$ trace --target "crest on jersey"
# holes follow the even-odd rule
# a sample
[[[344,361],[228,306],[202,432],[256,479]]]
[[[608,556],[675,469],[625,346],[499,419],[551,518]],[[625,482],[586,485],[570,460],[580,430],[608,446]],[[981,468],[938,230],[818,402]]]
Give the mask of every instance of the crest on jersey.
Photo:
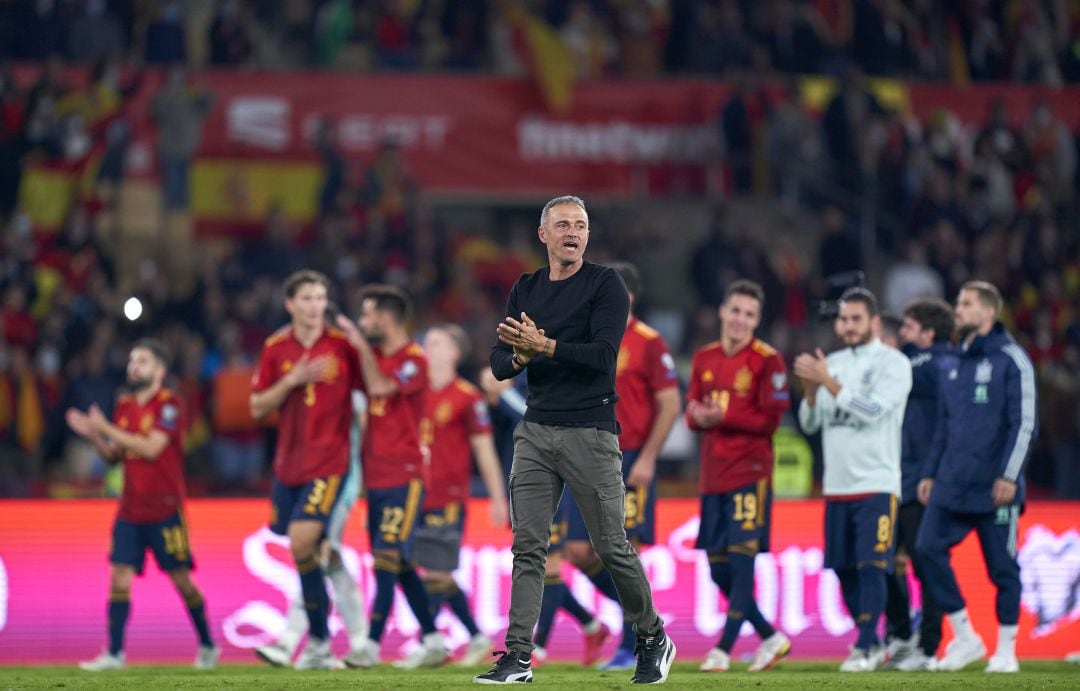
[[[434,416],[437,423],[443,425],[450,421],[453,411],[452,404],[448,401],[441,401],[436,408]]]
[[[397,378],[402,385],[406,384],[415,376],[416,376],[419,370],[416,364],[413,360],[406,360],[402,365],[396,374]]]
[[[288,373],[293,367],[293,362],[289,360],[284,360],[281,365],[281,370],[282,374]]]
[[[161,426],[171,430],[175,429],[179,415],[179,408],[174,404],[165,404],[161,410]]]
[[[736,394],[740,396],[745,396],[749,391],[752,385],[753,376],[749,368],[744,366],[737,371],[734,378],[733,386]]]
[[[714,376],[711,370],[706,370],[701,374],[701,379],[703,383],[710,383],[714,381]]]
[[[335,380],[338,376],[340,369],[340,364],[338,358],[332,356],[328,356],[326,370],[323,379],[324,382],[330,382]]]
[[[977,384],[988,384],[991,382],[993,373],[993,367],[989,360],[985,359],[976,366],[974,381]]]
[[[140,419],[140,430],[145,433],[149,431],[152,427],[154,422],[154,417],[152,413],[147,413]]]

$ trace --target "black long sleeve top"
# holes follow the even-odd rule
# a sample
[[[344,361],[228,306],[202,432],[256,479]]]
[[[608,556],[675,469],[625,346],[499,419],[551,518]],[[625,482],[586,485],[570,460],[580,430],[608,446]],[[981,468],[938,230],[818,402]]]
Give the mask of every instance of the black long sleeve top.
[[[582,268],[568,279],[550,281],[548,266],[520,277],[510,292],[505,314],[519,320],[524,311],[546,335],[557,342],[553,358],[538,353],[526,367],[529,392],[524,420],[543,424],[573,426],[593,426],[617,433],[615,379],[618,354],[629,311],[629,297],[622,279],[614,269],[585,261]],[[490,364],[496,379],[505,380],[519,374],[511,362],[513,354],[511,347],[496,339],[491,351]]]

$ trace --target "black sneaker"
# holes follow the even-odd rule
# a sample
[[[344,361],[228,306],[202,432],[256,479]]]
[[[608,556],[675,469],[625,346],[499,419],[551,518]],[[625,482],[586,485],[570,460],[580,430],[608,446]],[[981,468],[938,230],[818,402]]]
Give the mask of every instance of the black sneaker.
[[[480,684],[495,684],[532,683],[533,679],[531,668],[531,658],[529,654],[518,651],[497,651],[492,654],[500,657],[488,672],[474,677],[472,682]]]
[[[638,659],[635,673],[631,679],[631,684],[660,684],[665,682],[667,678],[676,654],[676,646],[662,630],[653,637],[638,637],[635,652]]]

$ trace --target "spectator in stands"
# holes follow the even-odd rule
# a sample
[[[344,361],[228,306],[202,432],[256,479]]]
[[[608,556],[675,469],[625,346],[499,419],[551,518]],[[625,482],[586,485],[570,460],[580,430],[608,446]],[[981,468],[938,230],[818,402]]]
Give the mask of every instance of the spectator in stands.
[[[821,278],[825,279],[859,270],[862,266],[862,259],[859,245],[855,238],[854,233],[843,210],[834,204],[825,207],[821,215],[821,224],[822,238],[818,259]]]
[[[126,40],[121,22],[110,10],[107,0],[86,0],[82,7],[76,10],[77,16],[69,25],[67,35],[67,53],[72,60],[80,62],[88,62],[105,58],[119,58],[126,53]]]
[[[219,333],[220,349],[224,354],[224,363],[213,376],[212,388],[214,437],[212,444],[213,468],[218,489],[228,492],[242,491],[251,492],[257,490],[267,455],[261,427],[251,416],[247,403],[251,392],[251,384],[254,368],[251,355],[242,348],[240,329],[234,323],[226,323]]]
[[[252,55],[254,45],[250,33],[250,27],[253,20],[240,0],[224,0],[219,9],[210,27],[210,60],[213,65],[234,66],[246,63]]]
[[[167,212],[186,211],[189,203],[189,178],[191,161],[200,144],[203,124],[213,107],[214,97],[208,90],[188,86],[183,67],[175,66],[168,71],[165,83],[152,102],[151,114],[158,127],[158,139],[157,154],[163,189],[163,202]]]
[[[145,63],[150,64],[161,64],[168,65],[184,62],[186,54],[184,27],[185,15],[184,3],[179,0],[167,0],[162,6],[153,8],[154,15],[146,29]]]
[[[337,132],[332,120],[326,117],[320,118],[316,127],[315,140],[315,146],[323,165],[322,184],[319,195],[319,217],[324,217],[331,213],[337,206],[347,183],[348,165],[340,149],[337,139]]]

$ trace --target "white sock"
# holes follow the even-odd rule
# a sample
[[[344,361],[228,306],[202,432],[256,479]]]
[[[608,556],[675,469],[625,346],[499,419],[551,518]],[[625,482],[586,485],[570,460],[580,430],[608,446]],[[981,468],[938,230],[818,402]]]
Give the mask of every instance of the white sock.
[[[278,640],[278,644],[282,646],[291,656],[295,654],[301,639],[308,630],[308,620],[302,600],[302,596],[299,594],[291,601],[286,620],[286,627]]]
[[[333,589],[335,607],[341,616],[347,631],[352,649],[358,649],[367,638],[369,626],[356,583],[343,564],[339,563],[326,570]]]
[[[589,634],[593,634],[600,630],[601,624],[599,620],[594,618],[593,620],[582,626],[584,633]]]
[[[1000,625],[997,647],[994,657],[1000,657],[1011,658],[1015,657],[1015,646],[1018,630],[1018,625],[1014,625],[1008,626],[1004,625]]]
[[[959,638],[974,638],[978,636],[972,625],[966,607],[955,612],[947,614],[955,634]]]

